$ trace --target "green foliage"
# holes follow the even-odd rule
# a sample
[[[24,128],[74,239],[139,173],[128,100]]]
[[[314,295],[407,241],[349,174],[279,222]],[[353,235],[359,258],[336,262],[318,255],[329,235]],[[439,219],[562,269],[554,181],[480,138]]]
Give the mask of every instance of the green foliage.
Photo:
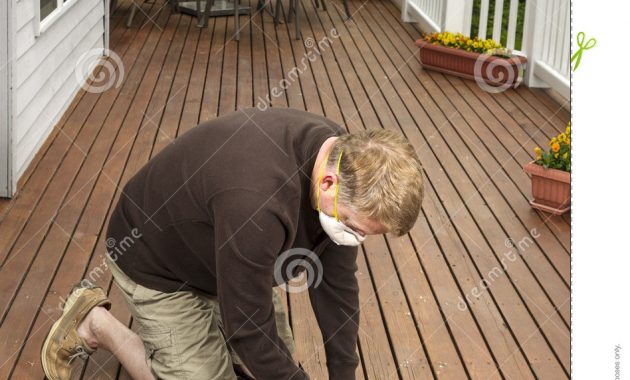
[[[525,13],[526,0],[519,0],[517,22],[515,43],[514,50],[521,50],[521,46],[523,33]],[[471,28],[471,36],[477,36],[479,31],[479,25],[481,9],[481,0],[474,0],[473,4],[473,8]],[[501,41],[497,41],[505,46],[507,43],[507,36],[508,20],[510,1],[506,0],[503,5],[503,13],[502,28]],[[490,0],[489,6],[487,31],[491,32],[493,29],[494,23],[495,1]]]
[[[536,163],[545,167],[546,168],[551,168],[569,172],[571,172],[571,133],[570,122],[565,131],[566,132],[561,133],[556,137],[552,138],[549,143],[549,150],[544,151],[538,147],[535,148],[536,158]]]

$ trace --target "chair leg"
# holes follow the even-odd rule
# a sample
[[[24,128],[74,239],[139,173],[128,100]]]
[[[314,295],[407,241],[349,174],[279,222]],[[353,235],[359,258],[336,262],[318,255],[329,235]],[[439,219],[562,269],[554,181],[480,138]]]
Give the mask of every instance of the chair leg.
[[[138,6],[135,1],[132,1],[132,5],[131,9],[126,25],[127,28],[131,27],[132,22],[136,12],[136,9]]]
[[[214,0],[206,0],[205,6],[202,13],[201,18],[202,16],[201,23],[201,27],[207,27],[208,23],[208,16],[211,9],[214,4]]]
[[[276,0],[275,2],[276,4],[274,9],[273,7],[274,19],[274,25],[276,25],[276,27],[279,23],[280,5],[281,5],[280,2],[282,0]],[[271,4],[273,4],[272,2]]]
[[[197,26],[200,28],[205,27],[203,17],[204,10],[201,9],[201,0],[196,0],[197,18]]]
[[[239,0],[233,0],[234,4],[234,10],[235,24],[234,22],[235,28],[234,39],[237,41],[241,40],[240,39],[240,4]]]
[[[301,34],[300,19],[299,10],[301,2],[300,0],[294,0],[295,2],[294,10],[295,14],[296,24],[295,22],[296,32],[296,38],[297,40],[301,40]]]
[[[348,21],[351,17],[351,14],[349,9],[348,0],[343,0],[343,3],[347,18]]]
[[[289,3],[289,7],[287,17],[287,22],[290,23],[292,22],[293,15],[295,7],[295,0],[290,0]]]

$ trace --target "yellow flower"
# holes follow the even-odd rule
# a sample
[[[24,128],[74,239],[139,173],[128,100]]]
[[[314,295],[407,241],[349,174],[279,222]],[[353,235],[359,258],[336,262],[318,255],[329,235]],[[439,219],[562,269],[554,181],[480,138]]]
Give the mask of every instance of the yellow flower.
[[[566,128],[565,132],[566,134],[570,134],[571,132],[570,122],[569,124]]]
[[[554,158],[558,158],[559,154],[557,153],[555,153],[554,156]]]
[[[549,143],[549,146],[551,146],[557,142],[557,140],[555,137],[551,139]]]
[[[558,141],[563,142],[567,141],[566,140],[566,134],[564,133],[560,133],[558,136]]]
[[[554,142],[551,146],[551,150],[555,153],[557,153],[560,149],[560,144],[558,142]]]
[[[568,158],[568,152],[564,153],[562,157],[563,157],[563,159],[567,160]]]

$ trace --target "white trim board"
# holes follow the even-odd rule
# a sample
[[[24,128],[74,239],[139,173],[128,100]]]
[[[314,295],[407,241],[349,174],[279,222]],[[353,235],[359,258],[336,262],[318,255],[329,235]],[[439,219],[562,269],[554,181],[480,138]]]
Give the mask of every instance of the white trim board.
[[[11,132],[12,126],[13,108],[11,92],[12,92],[12,62],[13,58],[12,49],[12,29],[14,21],[12,15],[12,0],[7,1],[0,1],[0,197],[9,197],[13,195],[12,164],[12,153]]]

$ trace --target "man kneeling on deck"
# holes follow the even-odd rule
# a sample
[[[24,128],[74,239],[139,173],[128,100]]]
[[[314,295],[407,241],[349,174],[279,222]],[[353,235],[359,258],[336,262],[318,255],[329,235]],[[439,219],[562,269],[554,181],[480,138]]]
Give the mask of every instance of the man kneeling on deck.
[[[357,338],[360,309],[356,273],[358,247],[367,235],[389,233],[398,236],[408,233],[418,216],[423,196],[421,165],[413,148],[400,133],[378,129],[348,134],[325,117],[289,109],[247,109],[201,124],[172,142],[144,166],[125,186],[110,221],[106,242],[109,268],[138,328],[134,333],[109,313],[110,303],[102,289],[85,283],[72,290],[60,318],[53,326],[42,348],[42,364],[49,379],[69,379],[72,362],[77,357],[85,358],[99,348],[111,351],[135,379],[226,379],[253,378],[261,380],[309,379],[299,363],[293,357],[294,345],[281,299],[273,289],[297,273],[292,269],[311,266],[308,294],[325,343],[326,361],[330,379],[354,379],[358,363]]]

